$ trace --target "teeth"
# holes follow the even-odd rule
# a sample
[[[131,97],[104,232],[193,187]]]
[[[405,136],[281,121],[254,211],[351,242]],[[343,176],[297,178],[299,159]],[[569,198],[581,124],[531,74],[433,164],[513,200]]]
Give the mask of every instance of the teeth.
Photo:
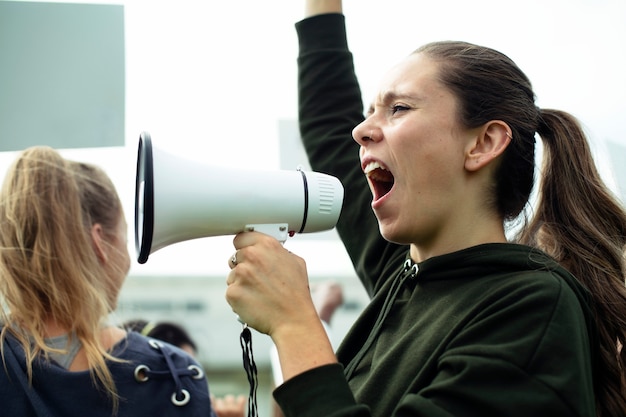
[[[367,174],[368,174],[377,169],[387,170],[386,169],[386,168],[379,163],[375,161],[369,163],[365,166],[364,173]]]

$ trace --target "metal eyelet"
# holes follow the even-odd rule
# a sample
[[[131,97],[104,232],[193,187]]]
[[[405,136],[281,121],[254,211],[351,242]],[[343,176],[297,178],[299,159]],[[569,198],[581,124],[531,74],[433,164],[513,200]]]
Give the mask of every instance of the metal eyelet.
[[[204,373],[203,370],[199,367],[195,365],[190,365],[189,364],[188,369],[192,371],[196,371],[196,374],[191,376],[193,377],[191,378],[198,379],[196,380],[201,379],[204,377]]]
[[[134,375],[136,381],[140,382],[144,382],[148,380],[150,378],[147,376],[147,372],[151,369],[145,365],[139,365],[135,368]]]
[[[408,277],[412,278],[416,277],[419,271],[419,265],[415,263],[409,258],[405,260],[404,264],[404,268],[403,270],[406,275],[408,272]]]
[[[187,390],[183,389],[181,391],[183,398],[180,400],[177,399],[177,394],[175,391],[172,395],[171,400],[174,405],[179,406],[183,406],[187,404],[189,402],[190,398],[190,394]]]

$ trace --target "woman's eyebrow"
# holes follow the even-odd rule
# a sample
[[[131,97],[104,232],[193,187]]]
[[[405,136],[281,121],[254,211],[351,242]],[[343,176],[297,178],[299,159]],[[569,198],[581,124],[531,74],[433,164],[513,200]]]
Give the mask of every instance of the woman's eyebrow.
[[[418,95],[413,94],[395,93],[397,92],[388,91],[381,95],[379,95],[377,99],[372,102],[365,113],[366,117],[374,113],[375,105],[382,105],[399,100],[405,100],[411,103],[415,103],[419,101],[423,101],[423,98]]]

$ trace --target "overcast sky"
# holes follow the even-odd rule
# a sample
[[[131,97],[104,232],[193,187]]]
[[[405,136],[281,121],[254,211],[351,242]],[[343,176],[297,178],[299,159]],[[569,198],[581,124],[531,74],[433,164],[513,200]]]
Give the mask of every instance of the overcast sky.
[[[99,163],[111,174],[123,198],[132,236],[135,162],[137,139],[141,131],[149,131],[155,144],[167,150],[210,163],[244,167],[276,168],[278,163],[278,119],[295,119],[297,113],[296,80],[297,39],[293,25],[302,15],[304,2],[299,0],[230,0],[226,1],[182,0],[172,1],[129,0],[87,2],[125,5],[126,70],[126,148],[67,152],[67,156]],[[384,71],[422,44],[434,40],[459,39],[494,47],[514,59],[533,82],[539,105],[570,111],[581,120],[601,154],[606,140],[626,144],[626,2],[622,0],[529,0],[522,2],[441,0],[434,2],[411,0],[344,0],[349,40],[366,98],[371,97]],[[2,166],[13,157],[0,154]]]

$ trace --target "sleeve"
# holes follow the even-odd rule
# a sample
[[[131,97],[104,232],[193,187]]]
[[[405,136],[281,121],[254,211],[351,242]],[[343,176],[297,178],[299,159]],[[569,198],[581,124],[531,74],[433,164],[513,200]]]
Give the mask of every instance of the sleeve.
[[[352,129],[364,119],[361,93],[354,69],[352,55],[348,48],[344,16],[340,14],[326,14],[312,17],[301,21],[296,25],[299,41],[298,74],[299,122],[301,138],[313,170],[336,176],[344,185],[344,205],[336,228],[359,276],[370,296],[379,287],[378,280],[388,260],[395,256],[402,247],[389,243],[380,235],[377,221],[371,208],[371,194],[366,180],[360,168],[359,146],[352,138]]]
[[[277,388],[274,392],[274,396],[286,417],[294,416],[303,417],[338,416],[345,417],[366,417],[371,416],[368,407],[361,404],[357,404],[343,374],[343,367],[338,364],[332,364],[313,369],[296,376]]]

